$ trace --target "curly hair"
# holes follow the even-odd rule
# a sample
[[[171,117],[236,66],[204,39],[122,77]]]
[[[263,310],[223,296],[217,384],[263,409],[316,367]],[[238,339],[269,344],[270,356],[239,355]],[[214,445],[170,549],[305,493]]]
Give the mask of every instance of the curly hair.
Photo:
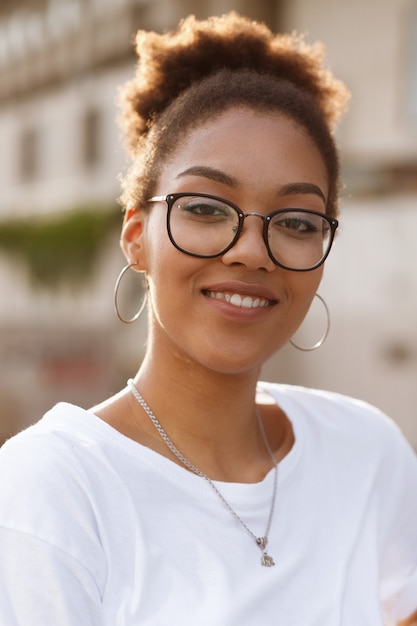
[[[301,36],[294,34],[273,34],[267,26],[231,12],[225,15],[198,21],[193,15],[179,22],[177,30],[159,34],[154,32],[138,31],[136,38],[138,63],[135,77],[121,89],[122,114],[120,121],[126,145],[132,159],[132,166],[123,182],[122,205],[143,206],[152,193],[162,166],[186,133],[233,106],[243,106],[262,111],[279,111],[299,123],[314,141],[321,153],[327,169],[329,181],[328,213],[335,215],[337,211],[339,176],[338,156],[332,132],[345,108],[349,95],[345,86],[333,77],[323,64],[324,51],[321,44],[307,45]]]

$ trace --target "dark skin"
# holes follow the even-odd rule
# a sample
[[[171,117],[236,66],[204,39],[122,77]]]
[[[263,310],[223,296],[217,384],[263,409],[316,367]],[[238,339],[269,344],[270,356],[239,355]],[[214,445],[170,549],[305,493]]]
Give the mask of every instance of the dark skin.
[[[156,431],[148,416],[138,405],[129,390],[124,390],[109,402],[95,409],[95,413],[106,422],[124,435],[164,456],[176,464],[183,465],[168,448]],[[258,399],[257,408],[263,423],[268,440],[274,452],[274,457],[278,463],[286,456],[293,446],[294,438],[291,425],[287,417],[267,394],[260,393]],[[271,460],[265,451],[263,443],[257,434],[255,438],[259,451],[250,463],[246,458],[247,470],[238,478],[242,482],[256,482],[262,480],[271,468]],[[193,463],[214,479],[225,480],[225,475],[216,477],[214,468],[202,467],[201,456],[198,452],[195,456],[187,450],[187,458]],[[168,431],[173,440],[178,440],[172,433]],[[184,451],[186,446],[182,445]],[[275,427],[279,424],[280,428]]]
[[[269,257],[262,235],[262,222],[256,218],[249,218],[236,245],[221,257],[210,259],[194,258],[179,252],[168,239],[165,226],[166,208],[161,204],[145,210],[137,209],[127,213],[122,235],[122,246],[128,260],[147,274],[149,284],[150,322],[146,356],[134,381],[173,441],[188,459],[213,479],[236,482],[258,482],[271,470],[271,460],[263,442],[256,418],[256,407],[259,412],[275,459],[279,462],[291,449],[294,439],[290,422],[282,410],[267,398],[256,397],[256,388],[263,363],[292,336],[307,312],[322,276],[322,268],[306,273],[289,272],[275,265]],[[309,137],[287,117],[238,109],[228,112],[192,133],[169,160],[160,176],[156,194],[193,189],[226,197],[240,205],[247,212],[255,208],[266,215],[273,209],[290,205],[324,211],[327,191],[327,173],[319,152]],[[171,459],[172,455],[130,393],[125,391],[94,410],[99,416],[125,434]],[[268,306],[245,309],[207,296],[207,292],[220,292],[267,299]],[[251,152],[245,149],[249,133],[251,137]]]
[[[294,436],[290,419],[268,395],[257,391],[262,364],[289,340],[303,319],[320,282],[322,269],[304,273],[289,272],[276,267],[267,255],[258,218],[250,218],[236,246],[218,259],[196,259],[177,251],[167,239],[165,224],[166,207],[158,206],[132,209],[127,212],[122,234],[122,247],[129,263],[136,263],[139,271],[146,272],[149,284],[150,325],[146,356],[135,378],[136,385],[158,418],[168,435],[189,461],[214,480],[251,483],[261,481],[271,469],[271,461],[258,428],[256,417],[258,411],[276,461],[280,462],[294,446]],[[320,155],[311,140],[290,121],[266,114],[233,111],[204,128],[197,130],[165,166],[155,195],[185,191],[209,193],[232,200],[245,211],[267,212],[290,204],[325,212],[327,188],[326,170]],[[98,416],[126,436],[179,464],[129,390],[125,389],[93,410]],[[244,293],[253,288],[267,291],[273,303],[264,310],[240,311],[236,308],[211,301],[204,293],[208,290]],[[417,625],[417,612],[400,626]]]

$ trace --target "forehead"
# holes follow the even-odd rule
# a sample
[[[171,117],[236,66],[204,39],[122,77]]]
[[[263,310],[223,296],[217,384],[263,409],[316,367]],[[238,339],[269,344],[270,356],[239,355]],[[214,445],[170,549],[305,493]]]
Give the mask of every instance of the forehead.
[[[175,150],[163,166],[159,182],[162,193],[174,191],[166,187],[181,183],[185,171],[193,169],[195,176],[196,166],[208,167],[218,170],[236,182],[237,186],[256,188],[295,182],[311,182],[319,185],[327,195],[327,174],[324,161],[316,145],[303,127],[281,112],[260,112],[245,108],[232,108],[207,121],[198,127],[189,131],[179,142]]]

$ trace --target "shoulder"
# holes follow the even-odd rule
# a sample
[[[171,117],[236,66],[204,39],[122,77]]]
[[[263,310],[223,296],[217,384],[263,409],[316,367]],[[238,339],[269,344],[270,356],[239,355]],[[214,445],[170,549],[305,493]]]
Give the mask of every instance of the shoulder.
[[[42,553],[47,558],[62,560],[69,557],[73,563],[81,564],[100,581],[104,565],[100,543],[97,533],[97,501],[103,491],[98,468],[94,470],[94,452],[90,463],[88,459],[93,440],[88,427],[89,413],[80,408],[67,404],[59,404],[50,411],[37,423],[7,441],[0,450],[0,539],[8,549],[18,540],[20,546],[26,546],[28,551],[34,550],[39,557]]]
[[[324,418],[331,416],[333,420],[342,420],[347,418],[355,420],[364,420],[364,421],[392,423],[392,420],[376,407],[362,400],[336,392],[327,390],[309,388],[305,387],[292,385],[271,383],[261,383],[262,387],[272,395],[278,403],[290,404],[302,411]]]
[[[90,417],[89,413],[79,407],[65,403],[60,403],[49,411],[37,422],[19,433],[4,443],[0,450],[0,466],[4,471],[0,474],[4,477],[4,472],[8,472],[8,467],[13,467],[15,477],[17,468],[23,469],[32,463],[36,462],[36,466],[40,468],[53,464],[58,460],[64,461],[67,456],[73,454],[75,442],[86,442],[91,438],[89,421]]]
[[[26,454],[36,454],[38,450],[48,450],[52,456],[60,455],[65,451],[72,454],[77,446],[81,447],[91,445],[96,441],[109,437],[111,428],[90,411],[69,403],[61,402],[45,413],[41,419],[6,441],[0,449],[0,463],[3,459]]]
[[[106,516],[111,511],[109,502],[109,482],[114,476],[113,466],[107,459],[109,446],[107,442],[112,440],[112,429],[89,411],[66,403],[59,403],[38,422],[7,441],[0,450],[0,529],[33,537],[45,543],[56,547],[82,562],[85,554],[94,555],[93,562],[100,552],[99,541],[96,536],[100,518],[100,511],[104,508]]]
[[[394,537],[391,528],[397,528],[403,523],[408,532],[415,549],[417,512],[417,456],[395,422],[377,408],[367,402],[334,392],[284,385],[267,384],[265,387],[287,414],[293,425],[297,448],[302,451],[303,468],[308,465],[310,473],[315,469],[332,477],[338,486],[353,490],[358,497],[365,493],[365,506],[370,505],[370,499],[380,512],[381,535]],[[320,479],[325,480],[323,473]]]
[[[99,483],[98,469],[94,470],[94,449],[96,445],[91,431],[94,427],[94,416],[80,408],[69,404],[59,404],[46,414],[39,422],[23,431],[6,442],[0,450],[0,525],[13,527],[17,524],[22,532],[28,532],[36,519],[41,520],[47,517],[59,525],[59,518],[64,519],[68,510],[73,510],[75,517],[81,509],[86,513],[92,515],[91,493],[95,493],[91,486]],[[89,422],[93,417],[93,427]],[[45,533],[49,532],[45,524]]]
[[[269,392],[293,422],[295,429],[302,430],[303,434],[309,434],[317,439],[323,437],[330,442],[343,444],[346,449],[354,445],[356,451],[363,450],[364,454],[368,450],[380,455],[388,454],[401,456],[409,446],[400,430],[393,420],[378,408],[362,400],[335,392],[326,390],[314,389],[298,386],[269,383],[261,383],[263,388]]]
[[[64,403],[60,403],[44,415],[39,421],[23,430],[5,442],[0,449],[0,479],[4,479],[5,473],[9,473],[9,468],[13,468],[13,476],[16,477],[19,469],[23,470],[32,464],[36,464],[39,469],[52,464],[57,460],[63,461],[74,448],[74,441],[89,438],[87,422],[89,418],[88,412],[76,406]]]

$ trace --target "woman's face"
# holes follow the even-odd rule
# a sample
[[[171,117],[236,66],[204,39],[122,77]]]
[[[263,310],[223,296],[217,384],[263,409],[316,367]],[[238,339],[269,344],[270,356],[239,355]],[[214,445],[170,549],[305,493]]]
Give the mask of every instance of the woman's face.
[[[306,314],[322,277],[322,267],[308,272],[293,272],[275,265],[269,256],[262,235],[262,221],[256,217],[246,217],[242,232],[236,244],[220,257],[203,259],[187,255],[176,249],[169,240],[166,227],[167,205],[162,200],[127,218],[123,234],[123,246],[129,262],[137,261],[148,277],[151,330],[150,349],[166,351],[197,365],[222,373],[239,373],[256,369],[291,338]],[[325,213],[328,187],[325,165],[316,145],[296,123],[279,113],[262,113],[235,107],[188,134],[163,168],[155,195],[184,192],[214,194],[238,205],[244,213],[255,212],[265,215],[276,209],[298,207]]]

